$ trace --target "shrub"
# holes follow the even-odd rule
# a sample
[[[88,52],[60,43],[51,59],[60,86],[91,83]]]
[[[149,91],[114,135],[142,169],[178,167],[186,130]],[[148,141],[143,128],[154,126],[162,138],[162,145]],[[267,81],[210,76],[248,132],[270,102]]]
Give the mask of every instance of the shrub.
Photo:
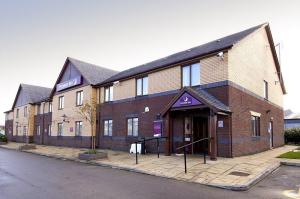
[[[0,134],[0,142],[7,142],[7,137],[4,135]]]
[[[300,142],[300,128],[293,128],[291,129],[284,130],[286,131],[284,133],[285,143],[290,143],[299,144]]]
[[[93,149],[89,149],[89,150],[84,153],[87,154],[96,154],[97,152],[97,150]]]

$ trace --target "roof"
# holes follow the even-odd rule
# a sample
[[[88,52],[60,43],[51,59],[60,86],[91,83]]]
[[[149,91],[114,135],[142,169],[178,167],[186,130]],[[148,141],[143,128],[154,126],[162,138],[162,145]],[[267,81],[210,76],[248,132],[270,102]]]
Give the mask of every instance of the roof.
[[[187,93],[191,95],[201,102],[206,106],[212,109],[217,112],[219,112],[230,113],[231,111],[228,106],[227,106],[210,94],[202,88],[198,87],[193,87],[195,88],[189,87],[185,87],[181,89],[181,90],[170,102],[162,111],[161,114],[164,115],[168,112],[168,111],[176,102],[184,93]]]
[[[118,73],[118,71],[113,70],[103,67],[92,64],[82,61],[75,59],[76,58],[67,57],[67,58],[60,73],[54,86],[51,92],[51,96],[55,93],[56,89],[56,86],[59,82],[64,72],[67,67],[69,62],[73,64],[74,66],[81,74],[90,85],[96,85],[114,75]]]
[[[90,84],[95,85],[116,74],[118,71],[113,70],[103,67],[92,64],[85,62],[69,57],[66,59],[69,60],[79,71]]]
[[[123,79],[146,72],[157,69],[161,68],[180,62],[194,58],[206,55],[230,48],[236,43],[250,34],[256,30],[267,24],[263,24],[259,25],[237,33],[224,37],[202,45],[180,52],[171,55],[151,62],[129,69],[121,72],[100,83],[102,84],[109,83],[115,81]]]
[[[13,106],[13,109],[16,104],[18,97],[22,89],[26,98],[27,103],[37,103],[42,101],[48,99],[51,91],[51,88],[49,88],[38,86],[26,84],[20,84]]]
[[[209,104],[217,109],[221,111],[230,112],[231,112],[228,106],[227,106],[206,91],[205,90],[198,87],[199,88],[191,88],[191,90],[195,92],[199,97],[203,99]]]

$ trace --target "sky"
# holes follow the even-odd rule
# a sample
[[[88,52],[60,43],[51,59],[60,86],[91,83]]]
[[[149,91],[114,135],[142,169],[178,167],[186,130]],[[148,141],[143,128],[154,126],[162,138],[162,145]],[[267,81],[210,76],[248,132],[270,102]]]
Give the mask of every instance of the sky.
[[[300,40],[300,0],[283,1],[275,0],[206,0],[150,0],[90,0],[86,1],[80,0],[0,0],[0,124],[4,124],[5,118],[3,112],[11,109],[19,84],[24,83],[43,86],[52,88],[67,56],[72,57],[91,63],[120,71],[202,44],[265,22],[269,22],[275,43],[281,43],[281,65],[286,88],[288,93],[284,98],[284,109],[291,109],[295,112],[300,112],[299,99],[300,99],[299,86],[300,69],[298,58],[300,57],[298,48]]]

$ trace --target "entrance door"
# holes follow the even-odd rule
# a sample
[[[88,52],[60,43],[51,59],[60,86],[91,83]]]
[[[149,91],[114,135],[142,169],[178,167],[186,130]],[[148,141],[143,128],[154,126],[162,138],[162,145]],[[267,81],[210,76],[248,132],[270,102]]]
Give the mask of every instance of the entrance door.
[[[196,140],[202,139],[208,137],[208,122],[207,118],[199,117],[193,117],[193,141],[198,141]],[[204,141],[196,143],[193,146],[193,153],[196,154],[207,152],[208,146],[208,141]]]
[[[274,147],[273,138],[273,121],[270,121],[269,123],[269,127],[268,131],[269,129],[270,141],[270,148],[273,148]]]

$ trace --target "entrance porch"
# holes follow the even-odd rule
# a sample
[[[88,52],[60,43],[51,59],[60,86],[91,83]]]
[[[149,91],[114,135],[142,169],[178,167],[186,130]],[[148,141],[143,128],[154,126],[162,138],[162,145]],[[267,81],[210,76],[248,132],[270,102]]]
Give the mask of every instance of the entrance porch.
[[[173,99],[164,110],[162,114],[164,121],[164,135],[169,138],[166,144],[166,154],[169,155],[173,153],[182,153],[184,149],[177,149],[185,145],[190,145],[184,148],[188,154],[209,154],[211,160],[216,160],[218,153],[218,149],[223,150],[222,144],[224,140],[222,136],[227,134],[225,150],[231,152],[230,130],[231,122],[230,123],[231,114],[228,107],[204,90],[199,88],[183,88],[179,94],[173,98]]]

